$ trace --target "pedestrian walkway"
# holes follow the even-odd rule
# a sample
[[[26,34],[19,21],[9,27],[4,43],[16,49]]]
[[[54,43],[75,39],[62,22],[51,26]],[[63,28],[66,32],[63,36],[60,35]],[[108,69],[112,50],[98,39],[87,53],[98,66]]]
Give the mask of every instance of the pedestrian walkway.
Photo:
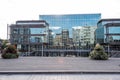
[[[17,59],[1,59],[0,57],[0,71],[1,75],[3,73],[15,72],[16,73],[38,73],[36,72],[40,73],[44,73],[45,71],[45,73],[54,72],[52,73],[57,72],[55,73],[59,72],[70,73],[68,72],[84,73],[96,73],[94,72],[99,73],[101,72],[106,73],[120,73],[120,58],[111,58],[108,60],[92,60],[87,57],[86,58],[80,57],[20,57]]]
[[[0,80],[120,80],[120,75],[118,74],[27,74],[23,75],[0,75]]]

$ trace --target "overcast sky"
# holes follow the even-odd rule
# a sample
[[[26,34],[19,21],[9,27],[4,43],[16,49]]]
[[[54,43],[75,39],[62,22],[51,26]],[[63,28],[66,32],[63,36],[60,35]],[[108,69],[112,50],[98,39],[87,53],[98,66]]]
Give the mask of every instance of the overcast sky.
[[[120,0],[0,0],[0,32],[0,38],[5,39],[7,38],[7,24],[11,24],[18,20],[38,20],[40,14],[75,14],[92,13],[100,13],[102,14],[102,18],[120,18]]]

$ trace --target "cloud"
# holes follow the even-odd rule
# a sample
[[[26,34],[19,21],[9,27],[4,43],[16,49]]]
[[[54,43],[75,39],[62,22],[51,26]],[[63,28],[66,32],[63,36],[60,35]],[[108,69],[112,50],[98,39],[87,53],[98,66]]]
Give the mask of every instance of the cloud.
[[[78,26],[74,27],[71,28],[75,29],[81,29],[83,27],[81,26]]]
[[[57,30],[61,28],[62,27],[55,26],[51,27],[53,26],[49,27],[49,28],[53,30]]]
[[[52,32],[52,36],[53,35],[56,33]]]

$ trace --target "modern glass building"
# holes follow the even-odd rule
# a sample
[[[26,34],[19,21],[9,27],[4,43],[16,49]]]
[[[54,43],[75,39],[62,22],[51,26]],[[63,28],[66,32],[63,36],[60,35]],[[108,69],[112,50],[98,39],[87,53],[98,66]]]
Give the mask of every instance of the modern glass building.
[[[52,30],[54,34],[61,33],[62,29],[68,29],[69,31],[69,36],[72,37],[72,27],[77,26],[92,26],[90,27],[95,26],[97,26],[97,22],[101,19],[101,14],[99,13],[95,14],[72,14],[58,15],[39,15],[39,19],[42,20],[46,20],[49,24],[49,28],[52,29]]]
[[[8,34],[10,42],[12,45],[16,45],[18,49],[22,52],[31,52],[36,50],[40,50],[42,49],[42,45],[44,44],[48,44],[49,42],[49,34],[48,36],[49,25],[46,21],[42,20],[31,20],[27,21],[16,21],[16,24],[14,24],[8,25]]]
[[[120,19],[104,19],[100,20],[97,24],[96,37],[96,43],[99,43],[104,45],[109,44],[110,45],[114,45],[114,47],[118,45],[120,45]]]

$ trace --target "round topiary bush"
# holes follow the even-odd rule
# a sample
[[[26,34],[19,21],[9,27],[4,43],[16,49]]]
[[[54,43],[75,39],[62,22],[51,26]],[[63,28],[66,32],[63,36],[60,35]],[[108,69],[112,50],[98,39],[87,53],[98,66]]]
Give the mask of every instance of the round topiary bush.
[[[10,45],[5,49],[4,50],[4,51],[2,55],[0,56],[4,59],[9,59],[18,58],[19,56],[17,53],[16,47],[12,45]]]
[[[91,54],[88,56],[92,59],[99,60],[107,60],[108,58],[107,52],[106,54],[104,50],[104,49],[100,44],[96,44],[96,45],[93,51],[89,53]]]

